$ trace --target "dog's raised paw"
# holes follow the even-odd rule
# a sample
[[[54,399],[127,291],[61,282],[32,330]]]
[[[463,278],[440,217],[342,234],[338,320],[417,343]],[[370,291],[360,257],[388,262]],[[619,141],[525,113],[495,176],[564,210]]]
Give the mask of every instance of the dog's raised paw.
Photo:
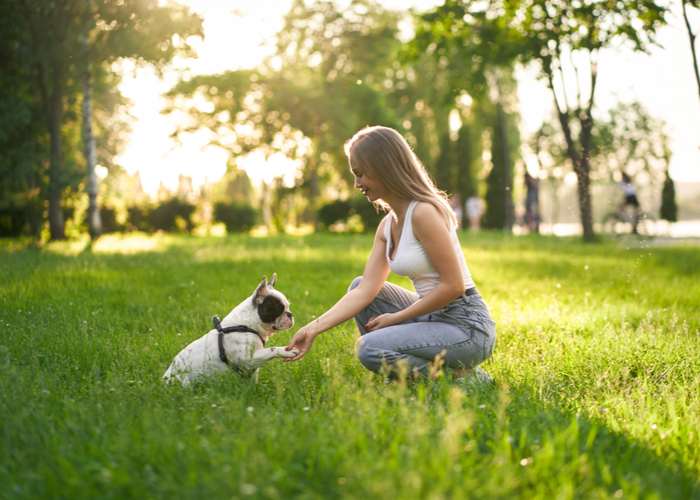
[[[290,358],[294,357],[300,353],[299,349],[295,348],[292,349],[288,351],[286,350],[281,350],[281,356],[285,358]]]

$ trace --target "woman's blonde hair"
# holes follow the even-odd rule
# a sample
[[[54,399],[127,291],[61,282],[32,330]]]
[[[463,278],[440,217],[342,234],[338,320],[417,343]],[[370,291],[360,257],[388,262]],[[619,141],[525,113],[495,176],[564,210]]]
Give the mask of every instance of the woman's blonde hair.
[[[401,134],[393,129],[380,126],[364,127],[345,143],[345,151],[352,167],[361,168],[377,179],[391,192],[406,199],[430,203],[438,209],[449,228],[451,222],[456,227],[457,220],[444,191],[438,190],[425,168]],[[392,208],[385,202],[379,199],[376,204],[386,210]]]

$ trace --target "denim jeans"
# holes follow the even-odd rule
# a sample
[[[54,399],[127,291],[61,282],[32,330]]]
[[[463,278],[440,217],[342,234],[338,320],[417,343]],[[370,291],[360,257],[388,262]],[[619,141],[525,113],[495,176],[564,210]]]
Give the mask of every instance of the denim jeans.
[[[400,360],[405,360],[412,371],[428,376],[430,364],[439,355],[447,367],[454,369],[473,367],[482,363],[492,355],[496,339],[496,329],[487,306],[480,295],[461,296],[442,309],[410,320],[400,324],[369,332],[364,327],[373,316],[400,311],[420,299],[418,295],[394,284],[386,282],[372,303],[354,318],[361,335],[356,344],[356,352],[361,363],[371,371],[379,373],[384,363],[395,368]],[[356,288],[362,280],[358,276],[348,290]]]

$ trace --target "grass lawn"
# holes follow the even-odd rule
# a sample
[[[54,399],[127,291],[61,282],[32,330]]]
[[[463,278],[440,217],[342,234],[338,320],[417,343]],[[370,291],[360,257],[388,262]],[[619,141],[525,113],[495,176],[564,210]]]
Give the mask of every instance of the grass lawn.
[[[228,375],[190,389],[162,384],[161,375],[181,348],[211,328],[210,316],[227,314],[232,307],[251,294],[263,275],[279,274],[277,288],[289,297],[299,327],[328,309],[363,271],[372,236],[242,237],[131,236],[103,238],[88,252],[84,242],[52,244],[42,249],[23,248],[16,242],[0,242],[0,499],[212,498],[327,499],[576,499],[700,499],[700,248],[696,246],[655,247],[635,241],[583,245],[578,239],[461,234],[469,267],[497,323],[498,341],[494,357],[484,366],[497,380],[497,389],[464,395],[443,377],[434,383],[384,385],[382,378],[365,370],[352,352],[357,331],[351,321],[319,337],[311,353],[297,363],[272,362],[261,369],[257,385]],[[284,331],[271,339],[271,345],[285,345],[293,333]],[[391,275],[391,281],[410,288],[408,280]]]

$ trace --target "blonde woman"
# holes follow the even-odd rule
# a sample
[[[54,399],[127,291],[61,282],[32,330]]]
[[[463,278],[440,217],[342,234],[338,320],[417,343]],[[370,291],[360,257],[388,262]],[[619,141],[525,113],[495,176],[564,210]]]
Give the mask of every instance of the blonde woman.
[[[297,361],[309,351],[318,335],[354,317],[361,335],[355,349],[362,364],[371,371],[379,373],[385,364],[397,371],[401,363],[406,363],[414,375],[429,375],[436,359],[444,361],[444,365],[451,369],[455,378],[484,381],[491,379],[482,369],[473,369],[492,354],[496,338],[495,324],[471,277],[456,233],[457,221],[445,194],[437,189],[403,137],[393,129],[378,126],[364,128],[345,144],[345,148],[357,188],[372,202],[390,211],[378,227],[371,253],[362,276],[353,280],[348,292],[328,311],[296,332],[286,349],[299,348],[300,354],[284,361]],[[414,285],[415,293],[385,281],[391,271],[398,275],[409,277]]]

